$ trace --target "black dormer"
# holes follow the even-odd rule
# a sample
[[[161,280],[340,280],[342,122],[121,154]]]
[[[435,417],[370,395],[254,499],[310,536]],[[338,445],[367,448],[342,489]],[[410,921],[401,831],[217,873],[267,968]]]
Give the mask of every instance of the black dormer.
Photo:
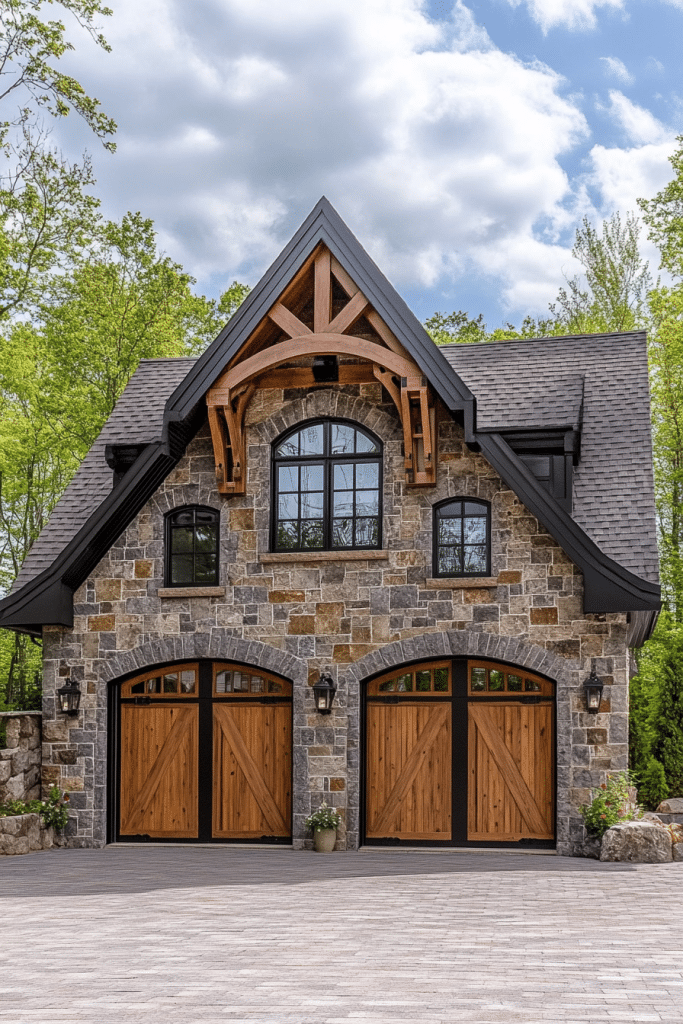
[[[567,512],[572,513],[572,486],[573,466],[578,465],[580,454],[580,431],[576,429],[554,429],[556,430],[503,432],[503,436],[511,448],[539,482]]]
[[[129,444],[125,443],[105,445],[105,459],[110,468],[114,471],[113,480],[113,486],[117,485],[131,467],[137,460],[147,445],[146,443]]]

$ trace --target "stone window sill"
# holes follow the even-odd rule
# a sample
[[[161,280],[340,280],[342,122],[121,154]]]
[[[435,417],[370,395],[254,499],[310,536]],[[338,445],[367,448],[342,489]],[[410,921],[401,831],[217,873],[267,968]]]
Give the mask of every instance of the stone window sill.
[[[442,589],[446,590],[461,589],[473,589],[494,588],[498,586],[498,581],[496,577],[472,577],[468,578],[427,578],[424,585],[429,589]]]
[[[351,550],[347,551],[315,551],[293,552],[274,552],[264,553],[259,556],[261,562],[265,564],[280,563],[305,563],[381,560],[388,560],[389,554],[388,550]]]
[[[225,596],[225,587],[217,586],[200,586],[198,587],[184,587],[160,588],[157,593],[158,598],[178,598],[201,597],[218,597]]]

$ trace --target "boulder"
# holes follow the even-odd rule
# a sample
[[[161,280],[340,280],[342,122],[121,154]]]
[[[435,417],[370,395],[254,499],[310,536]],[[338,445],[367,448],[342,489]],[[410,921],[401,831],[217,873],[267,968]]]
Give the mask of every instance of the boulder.
[[[683,862],[683,843],[678,843],[673,846],[672,851],[674,861],[678,861]]]
[[[673,860],[671,835],[667,829],[653,821],[640,820],[621,823],[611,827],[603,836],[600,860],[639,863],[663,863]]]
[[[683,798],[673,798],[663,801],[659,805],[656,811],[669,814],[683,814]]]

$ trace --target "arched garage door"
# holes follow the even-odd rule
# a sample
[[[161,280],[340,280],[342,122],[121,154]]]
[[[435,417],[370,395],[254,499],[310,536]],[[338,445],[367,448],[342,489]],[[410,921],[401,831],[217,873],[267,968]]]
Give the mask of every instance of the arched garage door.
[[[365,708],[365,841],[370,844],[431,844],[461,846],[522,844],[552,847],[554,843],[555,803],[554,683],[537,675],[509,665],[462,659],[408,666],[373,679],[367,686]]]
[[[117,752],[118,772],[116,834],[120,840],[242,841],[285,842],[291,838],[292,727],[291,683],[255,668],[217,662],[197,662],[160,667],[138,675],[120,684]]]

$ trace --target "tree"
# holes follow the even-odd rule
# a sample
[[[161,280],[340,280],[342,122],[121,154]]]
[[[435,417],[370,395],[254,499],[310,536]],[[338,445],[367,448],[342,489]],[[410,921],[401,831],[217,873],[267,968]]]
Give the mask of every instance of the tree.
[[[95,43],[105,51],[111,49],[95,23],[96,17],[111,15],[112,11],[97,0],[0,0],[0,109],[5,113],[0,125],[5,140],[10,126],[21,126],[23,130],[44,111],[57,118],[65,116],[72,110],[76,111],[108,149],[115,148],[109,138],[116,130],[116,123],[101,111],[99,101],[89,96],[77,80],[59,70],[57,63],[64,53],[75,48],[66,35],[66,26],[61,20],[42,20],[43,9],[59,7],[71,15],[77,24],[88,33]],[[17,103],[13,116],[8,111],[10,100]]]
[[[567,286],[559,289],[557,299],[549,307],[550,317],[526,317],[519,328],[509,322],[490,332],[481,314],[474,319],[461,310],[450,314],[436,313],[424,323],[436,344],[483,342],[516,339],[528,339],[570,334],[613,332],[631,330],[646,326],[648,322],[647,295],[651,280],[647,263],[642,260],[639,250],[640,225],[635,215],[629,213],[623,225],[617,212],[603,224],[600,234],[586,218],[576,233],[572,255],[581,261],[585,275],[567,280]]]
[[[661,268],[669,272],[674,279],[683,280],[683,135],[678,135],[677,140],[681,145],[670,159],[674,172],[674,178],[652,199],[639,199],[638,204],[643,213],[643,219],[649,230],[649,238],[659,247],[661,259]]]
[[[573,334],[627,331],[645,327],[648,322],[647,295],[652,282],[647,263],[642,260],[639,248],[640,224],[635,214],[629,212],[623,225],[618,211],[603,223],[600,235],[585,217],[582,227],[577,230],[572,254],[583,265],[584,279],[577,277],[567,280],[567,288],[560,288],[556,302],[550,309],[564,333]]]

